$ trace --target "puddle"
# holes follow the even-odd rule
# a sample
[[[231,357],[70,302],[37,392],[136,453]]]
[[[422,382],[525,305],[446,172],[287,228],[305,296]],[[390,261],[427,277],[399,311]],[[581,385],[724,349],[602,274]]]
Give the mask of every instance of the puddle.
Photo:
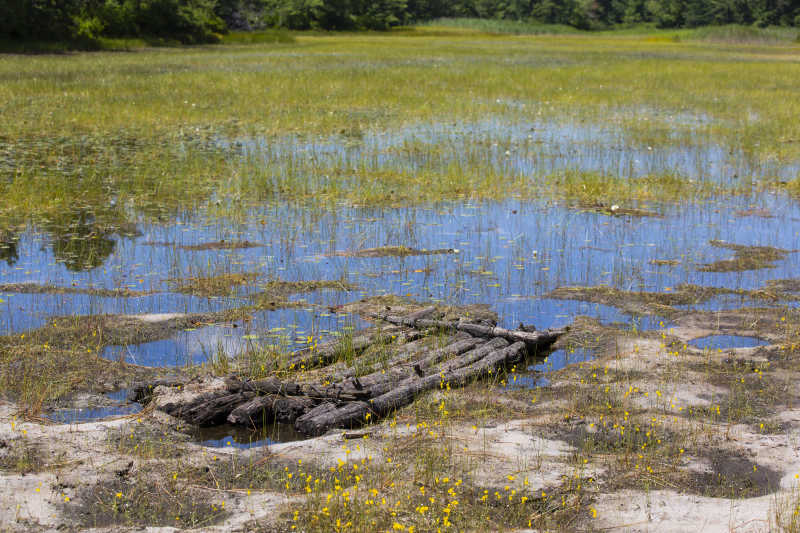
[[[712,335],[691,340],[687,344],[700,349],[707,350],[722,350],[736,348],[748,348],[768,345],[768,342],[755,337],[731,335]]]
[[[524,373],[509,374],[506,389],[531,389],[548,385],[549,381],[547,377],[547,373],[559,370],[570,364],[588,361],[594,357],[589,350],[581,348],[574,349],[561,349],[553,351],[537,363],[529,365]]]
[[[194,440],[204,446],[219,448],[229,447],[243,449],[263,446],[271,444],[301,440],[307,438],[293,429],[292,425],[275,423],[271,426],[253,430],[245,427],[226,424],[207,428],[197,428],[193,434]]]
[[[64,424],[70,424],[94,421],[106,418],[134,414],[142,410],[142,406],[138,403],[127,401],[128,392],[127,388],[119,391],[110,392],[103,395],[110,402],[114,402],[111,405],[91,407],[55,409],[45,414],[46,418],[54,422]]]

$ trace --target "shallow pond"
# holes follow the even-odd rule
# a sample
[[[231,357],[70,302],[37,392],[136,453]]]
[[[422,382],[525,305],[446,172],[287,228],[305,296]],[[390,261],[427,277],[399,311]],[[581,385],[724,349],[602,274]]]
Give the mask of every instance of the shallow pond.
[[[800,254],[793,252],[800,230],[800,205],[782,193],[762,192],[719,197],[713,201],[646,206],[662,216],[615,215],[547,200],[457,201],[401,207],[339,206],[332,210],[273,202],[256,203],[225,217],[212,197],[209,209],[173,215],[158,223],[142,221],[124,236],[77,233],[68,238],[81,245],[64,246],[64,237],[36,227],[20,232],[0,263],[1,283],[34,283],[74,289],[128,289],[132,295],[0,293],[0,333],[18,334],[46,323],[50,317],[64,315],[210,312],[247,305],[271,281],[340,280],[355,288],[288,295],[290,308],[256,312],[252,321],[235,328],[222,324],[182,331],[171,338],[140,345],[107,347],[104,357],[150,366],[169,366],[204,363],[215,353],[233,354],[254,345],[302,346],[308,337],[321,338],[361,323],[354,317],[337,313],[338,306],[370,295],[395,294],[425,301],[490,305],[506,328],[522,322],[544,328],[568,324],[579,314],[640,329],[661,328],[662,318],[630,316],[609,306],[548,298],[548,293],[560,285],[605,286],[634,291],[668,291],[682,283],[737,289],[759,289],[769,280],[791,278],[800,270]],[[500,116],[477,124],[437,124],[390,133],[368,133],[359,139],[333,138],[272,142],[263,139],[215,140],[235,158],[257,161],[270,171],[283,172],[277,161],[291,158],[298,166],[329,157],[345,167],[366,159],[371,166],[413,169],[450,165],[457,156],[487,162],[498,172],[535,178],[556,168],[604,171],[632,178],[669,168],[684,178],[730,182],[746,174],[749,179],[797,174],[797,166],[753,161],[700,137],[690,143],[674,138],[656,151],[635,143],[613,121],[601,127],[513,121]],[[703,266],[735,257],[736,252],[711,242],[778,247],[788,252],[756,270],[713,272]],[[247,272],[253,281],[222,296],[207,297],[178,293],[170,280]],[[453,253],[360,258],[354,251],[385,246],[405,246],[420,250],[453,249]],[[715,309],[747,303],[734,297],[718,297],[683,308]],[[635,209],[639,203],[618,198],[617,204]]]

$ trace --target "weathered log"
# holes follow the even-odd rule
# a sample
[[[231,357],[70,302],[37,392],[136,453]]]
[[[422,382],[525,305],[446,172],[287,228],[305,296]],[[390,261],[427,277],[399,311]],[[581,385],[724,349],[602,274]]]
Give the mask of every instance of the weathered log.
[[[429,317],[436,312],[436,307],[432,306],[429,306],[414,312],[408,314],[403,316],[401,320],[402,325],[413,328],[417,320],[423,319]]]
[[[310,398],[294,396],[282,396],[274,394],[270,394],[262,396],[258,396],[238,406],[229,413],[226,420],[231,424],[244,425],[257,427],[274,422],[287,423],[292,423],[303,414],[313,408],[315,402]]]
[[[412,363],[400,364],[396,360],[387,371],[377,371],[356,379],[352,378],[343,384],[344,390],[354,393],[358,390],[367,389],[379,384],[396,381],[414,374],[414,365],[423,371],[437,362],[449,357],[458,356],[484,342],[482,339],[476,339],[467,335],[457,341],[440,348],[433,350],[423,359]]]
[[[373,316],[392,324],[403,325],[419,329],[438,329],[446,331],[463,331],[473,336],[486,338],[495,337],[500,337],[512,342],[524,342],[530,346],[547,346],[553,343],[561,335],[566,332],[569,328],[559,328],[542,331],[528,331],[529,328],[510,330],[500,327],[464,322],[450,322],[423,318],[415,320],[407,325],[405,318],[386,314],[379,314]]]
[[[131,402],[148,403],[152,395],[154,389],[159,386],[174,387],[182,385],[186,382],[185,378],[175,376],[171,377],[159,378],[149,382],[135,382],[130,389],[127,396],[127,400]]]
[[[245,391],[251,391],[263,395],[297,395],[302,394],[301,386],[295,383],[282,381],[274,377],[269,377],[261,380],[246,381],[241,384],[241,389]]]
[[[514,358],[525,349],[525,344],[520,342],[504,348],[493,351],[470,365],[447,372],[429,376],[403,384],[389,392],[374,399],[370,403],[372,409],[382,417],[392,411],[409,403],[420,393],[449,383],[451,387],[466,385],[470,379],[481,377],[497,367],[501,366],[510,358]]]
[[[183,418],[183,413],[193,409],[203,404],[231,394],[227,389],[220,389],[193,395],[178,395],[174,396],[168,395],[161,395],[157,404],[157,409],[177,418]],[[156,389],[153,389],[155,395]]]
[[[256,396],[253,392],[244,392],[221,396],[199,404],[180,412],[179,417],[188,422],[202,427],[221,424],[226,420],[228,416],[236,407]]]
[[[482,344],[451,359],[446,360],[433,367],[427,365],[423,367],[421,363],[407,366],[398,369],[387,378],[371,385],[368,390],[370,398],[376,398],[391,391],[392,389],[403,386],[426,375],[439,376],[442,372],[466,366],[485,357],[494,351],[508,346],[508,342],[498,338]]]
[[[398,346],[396,355],[386,362],[386,366],[390,368],[406,362],[411,358],[429,348],[429,337],[418,331],[415,330],[404,335],[405,340],[398,341],[406,343]],[[347,368],[336,372],[331,378],[332,382],[340,381],[350,379],[356,375],[357,370],[353,368]],[[451,338],[452,342],[466,338],[470,335],[459,332]]]
[[[410,380],[386,393],[367,402],[350,402],[341,407],[326,403],[298,418],[295,423],[295,429],[305,434],[315,436],[320,435],[335,427],[343,427],[348,428],[363,424],[373,417],[382,417],[397,409],[412,403],[417,396],[426,391],[448,384],[452,386],[464,386],[471,380],[486,375],[492,370],[503,365],[508,361],[517,358],[526,349],[525,342],[518,342],[504,348],[495,350],[471,364],[439,375],[432,375]]]
[[[405,316],[384,314],[378,317],[393,324],[387,328],[364,330],[346,341],[338,340],[324,344],[317,349],[299,350],[289,360],[290,366],[297,369],[331,364],[341,357],[343,350],[352,350],[356,356],[375,343],[391,343],[391,356],[381,363],[381,369],[359,377],[354,368],[341,370],[342,364],[330,365],[329,376],[320,378],[325,373],[316,373],[316,382],[298,383],[272,377],[256,380],[243,380],[231,377],[184,383],[175,378],[136,385],[130,396],[141,402],[154,401],[156,408],[193,424],[204,426],[227,422],[255,426],[271,422],[293,423],[297,430],[308,435],[319,435],[334,427],[355,427],[384,416],[412,402],[420,394],[439,387],[462,387],[474,380],[490,375],[495,369],[518,362],[528,354],[555,341],[567,328],[539,332],[522,326],[517,330],[509,330],[487,323],[435,320],[436,307],[428,307]],[[432,350],[428,339],[411,340],[424,335],[420,330],[433,328],[448,332],[448,345]]]
[[[343,407],[338,408],[331,404],[323,404],[326,408],[317,410],[313,410],[297,419],[294,426],[296,430],[306,435],[317,436],[322,434],[334,427],[346,427],[344,428],[356,427],[362,424],[367,420],[366,416],[370,410],[369,406],[365,401],[346,403]]]

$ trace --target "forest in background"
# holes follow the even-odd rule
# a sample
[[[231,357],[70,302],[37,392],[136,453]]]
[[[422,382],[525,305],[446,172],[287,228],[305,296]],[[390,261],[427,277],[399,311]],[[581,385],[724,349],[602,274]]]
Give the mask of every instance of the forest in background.
[[[6,0],[0,3],[0,41],[61,41],[89,47],[100,39],[142,37],[189,44],[218,41],[228,31],[280,28],[302,30],[381,30],[442,18],[461,17],[564,25],[583,30],[597,30],[648,23],[660,28],[689,28],[710,25],[800,26],[800,0]]]

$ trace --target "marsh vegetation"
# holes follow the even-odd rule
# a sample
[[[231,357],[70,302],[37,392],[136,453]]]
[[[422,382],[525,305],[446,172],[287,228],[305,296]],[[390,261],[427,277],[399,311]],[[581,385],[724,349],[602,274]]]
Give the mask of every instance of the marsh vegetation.
[[[664,31],[550,35],[492,31],[459,23],[376,34],[296,34],[292,41],[61,55],[4,56],[0,62],[0,413],[0,528],[176,526],[269,531],[418,531],[521,528],[600,529],[644,521],[680,529],[703,515],[722,529],[751,520],[797,532],[797,380],[800,331],[797,237],[800,232],[799,48],[782,30],[748,39],[681,29],[679,39]],[[333,369],[362,375],[388,368],[386,346],[356,350],[353,332],[375,325],[375,313],[410,304],[452,306],[476,320],[492,315],[500,326],[572,327],[550,353],[530,358],[463,386],[431,389],[380,421],[366,419],[355,428],[309,439],[278,424],[245,434],[201,431],[159,411],[126,403],[127,391],[136,381],[176,385],[218,378],[323,380],[321,372],[287,365],[291,357],[334,341]],[[672,510],[693,501],[692,513],[650,513],[652,501]],[[447,336],[435,331],[424,341],[438,348]]]

